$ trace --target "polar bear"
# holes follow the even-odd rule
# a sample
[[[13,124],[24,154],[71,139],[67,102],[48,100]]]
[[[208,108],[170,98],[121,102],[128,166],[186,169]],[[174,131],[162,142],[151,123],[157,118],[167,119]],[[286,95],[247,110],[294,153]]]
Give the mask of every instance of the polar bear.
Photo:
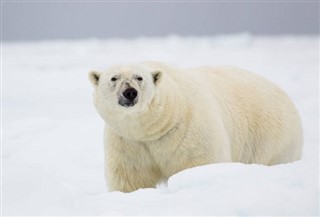
[[[106,123],[104,132],[106,163],[106,176],[110,191],[132,192],[140,188],[154,187],[158,182],[167,179],[174,174],[184,169],[207,164],[226,162],[240,162],[248,164],[257,164],[272,165],[290,162],[300,159],[302,152],[303,137],[300,117],[295,107],[287,95],[279,87],[267,80],[250,72],[234,67],[229,66],[182,69],[156,62],[145,62],[141,63],[114,66],[103,72],[93,71],[89,73],[89,78],[94,88],[93,100],[97,111]]]

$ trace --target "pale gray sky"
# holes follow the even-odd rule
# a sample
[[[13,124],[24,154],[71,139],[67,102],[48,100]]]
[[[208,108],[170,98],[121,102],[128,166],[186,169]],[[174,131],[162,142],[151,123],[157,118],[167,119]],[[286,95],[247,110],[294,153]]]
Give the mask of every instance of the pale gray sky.
[[[303,34],[319,34],[319,2],[297,1],[268,1],[224,2],[220,1],[210,2],[88,2],[71,1],[67,2],[43,2],[39,1],[29,2],[13,2],[8,1],[2,2],[2,37],[4,41],[11,40],[29,40],[62,39],[106,38],[115,37],[162,36],[174,34],[185,36],[225,34],[232,33],[247,32],[260,35]]]

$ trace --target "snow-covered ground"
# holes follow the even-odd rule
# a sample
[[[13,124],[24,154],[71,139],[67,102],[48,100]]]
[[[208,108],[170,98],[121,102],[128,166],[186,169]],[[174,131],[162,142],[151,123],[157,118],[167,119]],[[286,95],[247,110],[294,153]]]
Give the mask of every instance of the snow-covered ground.
[[[239,34],[226,36],[181,38],[174,36],[163,38],[141,38],[130,40],[114,39],[110,40],[51,41],[16,43],[3,42],[2,47],[2,167],[2,215],[9,215],[184,215],[232,215],[241,216],[264,215],[319,215],[319,150],[318,105],[319,37],[255,37],[248,34]],[[157,60],[183,67],[206,65],[234,65],[253,71],[266,77],[285,89],[295,103],[302,116],[305,138],[303,159],[297,162],[269,167],[258,165],[246,165],[238,163],[232,163],[209,165],[186,170],[171,177],[167,184],[161,184],[155,189],[142,189],[132,193],[108,192],[104,180],[104,159],[102,139],[103,122],[94,109],[91,98],[93,91],[86,74],[93,69],[102,70],[115,63],[144,61],[145,60]]]

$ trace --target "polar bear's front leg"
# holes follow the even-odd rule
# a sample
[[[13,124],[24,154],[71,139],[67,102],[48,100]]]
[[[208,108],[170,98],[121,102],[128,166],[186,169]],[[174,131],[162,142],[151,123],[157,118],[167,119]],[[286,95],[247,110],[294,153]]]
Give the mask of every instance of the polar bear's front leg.
[[[114,191],[131,192],[136,190],[140,188],[150,188],[155,187],[157,183],[162,179],[162,175],[158,167],[154,163],[151,157],[149,152],[143,143],[133,142],[129,142],[120,137],[116,135],[112,135],[109,133],[106,139],[106,177],[109,187],[109,191]]]
[[[107,165],[107,172],[106,176],[110,191],[131,192],[141,188],[154,188],[161,178],[160,179],[159,173],[156,169],[152,171],[152,169],[148,169],[148,171],[144,171],[138,168],[133,165],[132,166],[124,165],[120,163],[116,165],[112,162],[109,162],[109,165]]]

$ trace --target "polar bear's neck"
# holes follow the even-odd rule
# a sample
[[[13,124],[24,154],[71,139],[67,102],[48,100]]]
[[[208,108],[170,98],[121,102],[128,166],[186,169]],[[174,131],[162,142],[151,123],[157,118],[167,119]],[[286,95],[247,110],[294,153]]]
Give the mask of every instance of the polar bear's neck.
[[[185,112],[186,108],[185,104],[181,98],[181,95],[177,94],[172,94],[172,92],[168,92],[166,91],[165,95],[161,96],[159,101],[155,100],[152,103],[149,110],[143,115],[141,117],[138,121],[140,122],[140,128],[145,134],[145,140],[151,141],[156,140],[164,136],[169,132],[180,122],[183,117],[183,113]]]
[[[117,120],[112,124],[115,131],[121,136],[129,140],[140,141],[153,141],[158,139],[164,136],[169,132],[180,122],[184,115],[183,114],[187,111],[186,101],[176,84],[171,85],[169,91],[166,86],[162,86],[159,91],[155,94],[154,98],[146,110],[146,111],[140,114],[129,115],[123,118]]]

